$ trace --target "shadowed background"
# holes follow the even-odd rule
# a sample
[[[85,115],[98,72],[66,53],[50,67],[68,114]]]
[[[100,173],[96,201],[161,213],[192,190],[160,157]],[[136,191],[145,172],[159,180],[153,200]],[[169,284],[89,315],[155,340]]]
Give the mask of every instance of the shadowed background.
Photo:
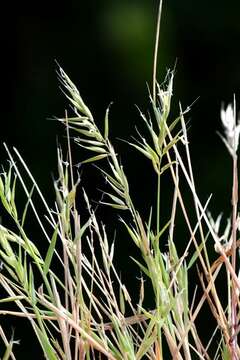
[[[147,216],[149,207],[154,195],[145,191],[147,184],[153,185],[151,167],[146,161],[139,161],[140,156],[132,150],[126,151],[126,145],[115,138],[129,139],[131,135],[136,135],[135,126],[141,122],[135,103],[145,112],[149,107],[147,84],[152,87],[152,66],[158,1],[148,0],[107,0],[86,2],[80,0],[64,1],[61,6],[55,1],[35,9],[27,8],[11,9],[2,24],[2,103],[1,142],[16,146],[28,164],[47,198],[54,202],[54,193],[51,187],[53,173],[56,177],[56,142],[64,143],[64,131],[56,121],[46,120],[55,116],[63,117],[68,104],[60,90],[55,69],[57,60],[79,89],[83,98],[93,113],[98,124],[102,123],[106,107],[113,101],[110,113],[111,138],[119,151],[124,166],[132,182],[133,194],[139,207]],[[210,208],[215,216],[222,211],[228,217],[230,209],[231,185],[231,162],[226,150],[216,134],[216,130],[221,130],[219,115],[222,100],[226,105],[236,93],[236,100],[240,102],[239,87],[240,83],[239,52],[238,44],[240,39],[239,10],[239,1],[207,1],[195,2],[188,0],[180,1],[165,1],[162,18],[158,68],[158,81],[163,82],[167,68],[172,69],[177,62],[174,84],[173,112],[176,116],[179,100],[184,108],[196,101],[186,117],[189,122],[189,135],[197,186],[202,200],[206,200],[209,194],[213,192],[213,198]],[[96,187],[95,175],[90,168],[89,172],[90,180],[86,174],[87,168],[83,172],[83,179],[88,179],[89,188]],[[1,164],[5,161],[6,155],[2,145],[0,151]],[[82,159],[81,148],[76,148],[76,162]],[[163,184],[167,187],[169,178]]]

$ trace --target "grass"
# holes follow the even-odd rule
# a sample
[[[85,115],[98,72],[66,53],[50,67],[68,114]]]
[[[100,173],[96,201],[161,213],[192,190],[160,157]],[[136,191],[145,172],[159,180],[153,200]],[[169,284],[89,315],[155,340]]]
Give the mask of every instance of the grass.
[[[67,152],[65,156],[60,146],[57,150],[58,175],[53,185],[56,196],[55,204],[49,204],[20,154],[16,148],[10,149],[4,144],[9,160],[8,169],[3,168],[0,179],[0,199],[5,212],[11,220],[11,226],[0,225],[1,286],[6,295],[0,299],[1,306],[0,317],[20,317],[28,320],[46,358],[51,359],[161,359],[213,359],[236,360],[240,358],[239,335],[239,298],[240,282],[237,266],[239,241],[237,236],[239,227],[238,204],[238,160],[237,153],[240,125],[236,122],[236,101],[221,110],[223,132],[222,138],[232,159],[232,213],[224,231],[222,231],[221,216],[214,220],[208,210],[210,198],[203,205],[198,197],[193,174],[185,116],[190,109],[179,108],[179,116],[172,120],[171,109],[174,72],[169,71],[162,85],[157,83],[154,74],[153,91],[150,95],[150,115],[139,114],[145,129],[144,134],[137,132],[137,137],[126,144],[148,159],[152,166],[152,176],[157,179],[156,198],[146,219],[134,203],[129,182],[120,158],[109,135],[109,108],[106,112],[102,132],[75,85],[60,66],[58,72],[62,88],[70,103],[72,115],[66,114],[58,121],[64,125],[67,135]],[[74,165],[72,152],[73,142],[89,155],[79,161],[87,169],[89,163],[94,164],[107,184],[97,205],[108,207],[115,213],[119,213],[119,223],[115,226],[125,228],[126,241],[132,242],[137,249],[140,257],[131,261],[139,268],[141,279],[136,281],[136,288],[130,291],[121,279],[114,256],[117,237],[112,241],[106,226],[98,216],[84,189],[77,169]],[[161,195],[164,190],[161,180],[166,173],[170,174],[173,184],[172,204],[168,221],[163,223]],[[198,326],[198,320],[207,304],[212,315],[215,329],[209,339],[202,339]],[[185,250],[179,254],[175,224],[181,211],[190,235]],[[14,351],[20,341],[13,336],[8,339],[0,326],[0,336],[3,345],[2,360],[15,359]],[[34,215],[46,243],[45,250],[37,246],[26,228]],[[189,276],[197,269],[202,290],[190,294]],[[193,206],[187,210],[181,189],[183,181],[187,183],[192,195]],[[20,186],[25,194],[26,200],[25,207],[20,210],[16,200],[16,192],[20,191]],[[145,292],[146,286],[152,290],[153,309],[148,309]],[[160,1],[156,47],[158,46],[161,6]],[[226,280],[219,285],[218,279],[224,272]],[[38,207],[40,200],[45,210],[44,217]],[[162,252],[160,244],[167,242],[167,247]],[[214,260],[209,254],[213,248],[216,254]],[[227,297],[227,301],[221,297],[223,287]],[[139,290],[139,297],[136,302],[133,297]],[[80,197],[85,206],[79,206]]]

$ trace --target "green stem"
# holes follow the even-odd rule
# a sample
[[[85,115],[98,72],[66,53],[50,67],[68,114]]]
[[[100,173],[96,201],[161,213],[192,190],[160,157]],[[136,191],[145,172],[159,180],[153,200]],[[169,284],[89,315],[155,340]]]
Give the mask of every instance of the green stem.
[[[157,205],[156,203],[157,209],[157,222],[156,226],[157,230],[157,234],[159,233],[160,229],[160,182],[161,184],[160,180],[160,176],[161,178],[160,174],[158,174],[157,185]]]
[[[155,43],[154,53],[153,72],[153,101],[156,106],[156,89],[157,65],[158,51],[159,45],[160,27],[162,10],[162,6],[163,0],[160,0],[159,3],[158,13],[157,20],[157,25]]]
[[[237,236],[237,220],[238,214],[237,216],[238,198],[238,177],[237,156],[238,155],[234,154],[233,159],[233,175],[232,198],[232,267],[236,273],[236,254],[237,250],[236,246]],[[233,357],[233,360],[237,359],[236,351],[237,347],[237,337],[235,333],[238,324],[237,313],[237,301],[238,303],[236,292],[236,285],[233,280],[231,295],[231,326],[232,340],[231,345]]]

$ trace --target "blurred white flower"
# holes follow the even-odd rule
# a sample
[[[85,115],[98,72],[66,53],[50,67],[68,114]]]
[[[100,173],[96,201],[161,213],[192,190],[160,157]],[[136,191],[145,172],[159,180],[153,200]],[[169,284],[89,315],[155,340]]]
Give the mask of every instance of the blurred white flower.
[[[222,122],[224,129],[225,134],[225,138],[221,137],[231,154],[232,155],[236,154],[237,149],[238,149],[240,130],[240,125],[239,120],[237,124],[236,123],[236,117],[235,106],[231,104],[229,104],[226,109],[221,108],[221,114],[220,112]]]
[[[231,222],[229,218],[227,221],[227,223],[223,232],[221,236],[220,231],[220,227],[223,213],[222,215],[222,213],[218,215],[218,216],[215,221],[210,212],[207,212],[207,215],[210,223],[215,233],[218,237],[219,241],[221,245],[224,249],[226,251],[230,249],[232,245],[231,226]],[[215,251],[220,254],[219,245],[215,243],[214,246]],[[237,224],[239,224],[239,219],[238,222]]]
[[[166,118],[168,115],[170,110],[171,100],[173,93],[173,77],[174,75],[172,71],[172,73],[168,72],[166,77],[165,81],[167,84],[167,86],[165,87],[158,84],[157,85],[158,93],[158,97],[160,101],[161,109]]]
[[[222,107],[221,112],[221,118],[224,128],[231,132],[234,130],[235,122],[234,112],[232,104],[229,104],[225,111]]]

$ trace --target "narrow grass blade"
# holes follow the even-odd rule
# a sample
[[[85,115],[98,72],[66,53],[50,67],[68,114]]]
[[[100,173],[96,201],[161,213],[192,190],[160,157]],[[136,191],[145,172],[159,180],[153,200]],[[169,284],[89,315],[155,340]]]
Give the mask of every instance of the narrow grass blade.
[[[106,158],[108,155],[109,154],[99,154],[101,155],[97,155],[89,158],[83,161],[81,161],[81,164],[89,163],[98,161],[99,160]]]
[[[56,226],[56,227],[53,234],[51,241],[49,245],[47,253],[44,261],[43,270],[44,275],[47,275],[48,272],[51,264],[52,259],[56,245],[57,238],[58,234],[58,226]]]

